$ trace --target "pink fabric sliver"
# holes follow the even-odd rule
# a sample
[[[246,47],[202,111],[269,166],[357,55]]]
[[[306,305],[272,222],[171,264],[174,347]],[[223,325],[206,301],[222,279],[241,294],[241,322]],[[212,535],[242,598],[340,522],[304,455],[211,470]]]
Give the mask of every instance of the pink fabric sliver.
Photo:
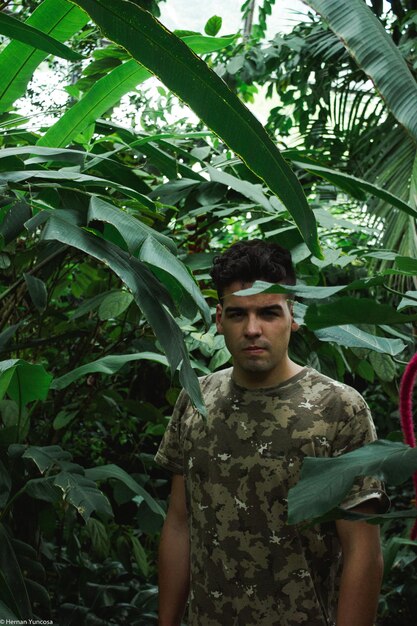
[[[405,443],[412,447],[416,447],[416,439],[414,430],[414,426],[412,410],[412,398],[413,388],[417,374],[417,354],[415,354],[407,365],[402,378],[400,386],[400,412],[401,424]],[[417,540],[417,519],[411,531],[411,540]],[[413,476],[413,481],[416,498],[416,506],[417,504],[417,471]]]

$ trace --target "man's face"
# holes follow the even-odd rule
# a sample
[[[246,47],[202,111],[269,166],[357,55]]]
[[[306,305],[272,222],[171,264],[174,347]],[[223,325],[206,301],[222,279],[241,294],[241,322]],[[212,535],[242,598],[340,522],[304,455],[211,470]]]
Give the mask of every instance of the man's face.
[[[234,292],[251,287],[252,283],[235,282],[225,289],[223,304],[217,305],[216,316],[216,323],[218,332],[224,335],[225,342],[233,358],[234,371],[237,381],[250,381],[262,383],[266,386],[275,384],[285,378],[290,362],[288,356],[288,348],[291,332],[298,329],[298,325],[293,320],[290,302],[285,294],[260,294],[248,296],[235,296]]]

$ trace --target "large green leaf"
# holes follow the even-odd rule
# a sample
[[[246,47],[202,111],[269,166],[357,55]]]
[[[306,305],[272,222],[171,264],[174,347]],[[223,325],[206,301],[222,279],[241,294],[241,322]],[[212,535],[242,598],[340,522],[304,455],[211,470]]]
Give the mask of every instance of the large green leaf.
[[[67,169],[56,170],[43,170],[27,170],[8,172],[0,172],[0,183],[7,183],[11,184],[31,180],[34,186],[45,186],[45,181],[49,181],[55,187],[59,187],[58,182],[64,187],[66,183],[73,187],[78,187],[82,189],[86,187],[112,188],[127,196],[135,199],[144,207],[148,208],[153,211],[155,210],[154,203],[147,197],[133,189],[124,186],[114,181],[84,174]]]
[[[35,400],[45,400],[52,380],[52,376],[46,372],[43,366],[32,364],[20,359],[0,361],[0,400],[6,392],[19,406],[23,406]]]
[[[168,367],[168,361],[164,355],[152,352],[142,352],[138,353],[121,355],[110,355],[81,366],[54,380],[51,385],[52,389],[60,390],[65,388],[80,378],[89,374],[96,373],[100,373],[110,375],[117,373],[126,363],[139,360],[148,360],[159,363]]]
[[[306,457],[303,462],[300,480],[288,493],[288,521],[292,524],[321,516],[335,508],[346,498],[357,476],[370,476],[394,485],[399,485],[411,476],[417,469],[417,449],[401,443],[380,440],[338,457],[326,458]]]
[[[90,202],[88,214],[88,221],[99,221],[111,224],[117,229],[125,241],[129,251],[133,255],[137,256],[140,248],[146,239],[151,236],[157,240],[164,246],[176,253],[177,249],[175,244],[172,239],[156,231],[133,216],[105,201],[97,196],[93,196]]]
[[[172,307],[172,301],[168,293],[152,274],[145,265],[116,246],[93,235],[59,218],[56,214],[52,214],[48,221],[44,234],[45,239],[53,239],[82,250],[87,254],[103,262],[111,268],[131,291],[137,303],[153,329],[167,355],[173,373],[180,366],[179,376],[181,382],[189,394],[192,401],[202,414],[206,414],[197,377],[192,369],[181,331],[166,307]]]
[[[67,472],[61,472],[54,478],[54,485],[58,487],[62,490],[64,499],[75,507],[84,520],[87,522],[93,512],[101,513],[107,517],[112,517],[113,513],[110,503],[107,498],[97,487],[96,483],[88,478],[79,474],[74,474]]]
[[[342,291],[355,290],[367,290],[373,286],[383,285],[386,280],[385,276],[372,276],[368,278],[356,280],[346,285],[326,286],[319,286],[299,284],[293,285],[285,285],[275,284],[264,281],[255,281],[252,287],[235,292],[235,295],[243,296],[254,295],[260,293],[277,293],[292,294],[304,299],[311,299],[315,300],[326,299]]]
[[[167,275],[176,281],[177,287],[180,291],[180,299],[184,300],[189,297],[198,307],[202,315],[208,329],[211,323],[211,314],[210,309],[203,296],[198,286],[184,265],[165,247],[158,242],[159,241],[151,236],[146,239],[140,250],[139,258],[151,268],[156,271],[156,275],[159,277],[158,269],[162,270],[164,275]],[[164,277],[162,274],[161,279],[165,284]]]
[[[14,39],[53,55],[69,60],[75,61],[83,59],[82,56],[40,30],[21,22],[15,18],[0,11],[0,33],[11,39]]]
[[[153,75],[134,60],[130,60],[125,63],[116,67],[105,76],[99,79],[78,102],[74,105],[53,125],[37,143],[44,146],[57,147],[63,147],[69,144],[75,136],[84,130],[118,102],[124,94],[134,90],[143,82]],[[211,52],[228,46],[233,41],[234,37],[212,38],[200,36],[189,37],[185,36],[184,40],[195,53]]]
[[[256,185],[245,180],[242,180],[230,174],[207,165],[207,170],[212,181],[220,183],[237,191],[261,206],[268,212],[273,212],[274,210],[269,200],[263,191],[261,185]]]
[[[332,326],[350,324],[388,324],[407,323],[417,320],[417,315],[408,315],[400,313],[390,306],[386,304],[380,304],[371,299],[367,298],[342,297],[333,302],[321,305],[313,304],[308,307],[304,320],[307,326],[312,330],[317,330]]]
[[[0,599],[7,607],[11,612],[16,614],[20,619],[27,620],[32,618],[32,612],[28,595],[21,569],[17,560],[15,552],[11,543],[10,538],[3,524],[0,524]],[[5,619],[3,623],[7,623]]]
[[[85,471],[85,475],[92,480],[97,481],[101,481],[111,479],[115,479],[122,482],[127,487],[136,495],[141,497],[147,504],[150,510],[164,518],[165,514],[163,510],[160,506],[141,485],[134,480],[126,471],[114,464],[110,464],[87,469]]]
[[[392,193],[376,185],[351,175],[323,166],[311,159],[303,156],[295,151],[289,151],[285,153],[286,158],[290,159],[292,163],[327,180],[353,197],[364,200],[367,193],[383,200],[389,204],[414,217],[417,217],[417,210]]]
[[[233,151],[240,156],[252,171],[267,184],[272,191],[280,198],[294,219],[311,251],[321,257],[314,214],[308,205],[301,186],[297,179],[260,123],[219,77],[178,38],[161,25],[153,16],[136,5],[122,0],[73,0],[81,7],[86,10],[107,37],[123,46],[136,59],[162,80],[166,85],[194,110],[205,123],[224,140]]]
[[[336,35],[340,38],[350,54],[375,85],[386,104],[395,117],[407,130],[416,142],[417,140],[417,84],[404,59],[391,38],[384,29],[381,23],[363,0],[351,0],[345,3],[338,0],[303,0],[311,7],[321,15]]]
[[[51,445],[47,446],[30,446],[24,449],[22,456],[25,459],[29,459],[34,462],[42,474],[52,467],[61,467],[61,464],[69,462],[72,458],[70,453],[63,450],[59,445]],[[10,453],[13,451],[13,447],[9,448]]]
[[[390,339],[373,335],[360,329],[353,325],[347,324],[348,325],[334,326],[315,331],[315,335],[322,341],[335,343],[342,346],[364,348],[380,353],[389,354],[394,356],[400,353],[406,348],[406,344],[400,339]]]
[[[31,79],[34,71],[42,61],[46,58],[47,54],[28,45],[17,41],[12,41],[0,54],[0,112],[4,111],[13,104],[13,102],[25,93],[27,85]],[[88,22],[88,17],[77,7],[64,0],[44,0],[27,20],[27,24],[46,33],[58,41],[65,41],[82,28]]]

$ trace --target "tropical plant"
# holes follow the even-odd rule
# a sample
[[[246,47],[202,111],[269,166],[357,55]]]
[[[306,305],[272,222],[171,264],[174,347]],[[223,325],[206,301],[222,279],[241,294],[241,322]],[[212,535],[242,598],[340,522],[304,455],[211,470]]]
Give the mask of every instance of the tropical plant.
[[[156,2],[45,0],[34,8],[18,2],[6,15],[17,33],[31,36],[31,47],[15,39],[0,51],[0,187],[0,257],[1,277],[0,367],[2,551],[1,617],[13,619],[52,618],[62,623],[156,624],[155,551],[167,494],[167,476],[154,466],[153,455],[181,386],[185,387],[199,410],[204,411],[196,378],[228,364],[230,356],[211,319],[216,300],[207,275],[214,255],[237,239],[258,235],[290,247],[299,275],[296,310],[302,329],[290,347],[296,362],[307,363],[336,378],[375,389],[392,399],[396,393],[396,377],[411,353],[416,293],[410,284],[417,271],[414,257],[383,250],[363,218],[362,207],[374,197],[411,221],[416,215],[415,200],[345,167],[335,169],[300,150],[279,152],[272,138],[211,68],[242,45],[237,36],[218,37],[218,17],[206,25],[206,33],[168,32],[143,8],[157,12]],[[69,104],[47,128],[34,128],[15,108],[53,42],[61,54],[82,54],[67,85]],[[170,124],[139,90],[150,76],[149,69],[202,118],[197,126],[183,120]],[[119,124],[112,110],[131,91],[136,106],[143,106],[143,129]],[[411,282],[387,304],[390,276]],[[379,257],[392,262],[392,268],[372,273],[371,262]],[[262,37],[263,19],[247,46],[253,50]],[[160,87],[159,98],[170,108],[172,96]],[[273,2],[263,2],[264,20]],[[209,55],[207,64],[195,54]]]

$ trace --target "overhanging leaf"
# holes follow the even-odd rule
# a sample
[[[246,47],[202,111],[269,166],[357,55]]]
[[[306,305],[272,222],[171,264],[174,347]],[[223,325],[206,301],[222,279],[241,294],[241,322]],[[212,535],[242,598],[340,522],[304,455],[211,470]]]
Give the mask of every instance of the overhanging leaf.
[[[386,304],[380,304],[371,299],[366,298],[341,297],[337,300],[330,303],[321,305],[311,304],[308,308],[304,318],[304,321],[308,328],[315,331],[324,328],[337,325],[354,324],[387,324],[408,323],[417,319],[417,315],[408,315],[400,313],[390,306]]]
[[[260,123],[218,76],[181,41],[160,24],[153,16],[136,5],[120,0],[72,0],[85,10],[109,38],[122,46],[136,59],[162,80],[166,85],[194,110],[205,123],[225,141],[234,152],[240,156],[252,171],[263,180],[282,201],[289,211],[313,254],[321,256],[314,215],[307,202],[299,182]]]
[[[373,335],[358,328],[350,324],[339,326],[334,326],[315,331],[315,335],[322,341],[335,343],[342,346],[364,348],[380,353],[390,354],[394,356],[400,353],[405,349],[406,345],[401,339],[390,339]]]
[[[354,197],[362,198],[364,192],[379,198],[402,211],[413,217],[417,217],[417,210],[392,193],[376,185],[364,180],[351,175],[328,168],[310,159],[292,151],[284,154],[294,164],[325,179]]]
[[[294,487],[289,490],[288,499],[288,521],[292,524],[324,515],[342,503],[352,487],[357,476],[365,476],[373,477],[393,485],[399,485],[411,476],[417,469],[417,449],[401,443],[379,440],[343,455],[331,458],[318,458],[306,457],[303,462],[300,480]]]
[[[38,142],[38,146],[63,147],[69,144],[75,136],[84,130],[93,123],[120,100],[125,94],[136,89],[139,85],[152,76],[150,72],[134,60],[130,60],[115,68],[105,76],[99,79],[78,102],[73,105],[44,135]],[[190,46],[193,51],[197,53],[211,52],[228,46],[234,40],[230,37],[217,39],[199,36],[184,36],[185,43]]]
[[[230,187],[263,207],[266,211],[271,212],[274,210],[267,197],[264,193],[260,184],[256,185],[247,181],[238,178],[230,174],[208,165],[206,168],[212,181],[220,183],[226,186]]]
[[[27,170],[11,172],[0,172],[0,183],[18,183],[32,179],[33,186],[45,186],[45,182],[38,181],[48,181],[50,185],[52,181],[57,181],[52,183],[54,187],[57,186],[56,182],[60,181],[64,184],[66,182],[73,183],[73,186],[84,188],[86,187],[113,188],[126,196],[134,198],[143,206],[153,211],[155,210],[154,203],[148,198],[135,190],[120,184],[114,181],[98,177],[62,169],[57,171],[53,170]]]
[[[136,256],[141,246],[148,236],[152,236],[176,254],[176,246],[172,239],[156,231],[142,222],[138,219],[96,196],[93,196],[90,202],[88,214],[88,221],[100,221],[112,224],[119,232],[125,241],[130,253]]]
[[[139,360],[149,360],[168,366],[168,360],[164,355],[152,352],[143,352],[139,353],[118,355],[110,355],[79,367],[56,379],[52,383],[51,388],[57,390],[63,389],[82,377],[94,373],[100,373],[110,375],[117,373],[126,363],[133,362]]]
[[[192,401],[201,413],[205,416],[206,412],[197,377],[191,367],[188,354],[181,331],[170,313],[165,307],[172,307],[173,303],[167,292],[147,268],[144,264],[109,242],[96,237],[73,225],[60,219],[54,213],[49,219],[44,234],[45,239],[53,239],[82,250],[87,254],[107,264],[120,278],[131,291],[137,303],[153,329],[167,355],[172,373],[180,366],[180,380],[189,394]]]
[[[27,86],[32,77],[34,71],[46,57],[46,53],[18,41],[12,41],[0,54],[0,112],[5,111],[13,102],[24,94]],[[36,9],[25,23],[46,33],[58,41],[65,41],[84,26],[88,21],[88,17],[77,7],[64,0],[44,0]]]
[[[207,327],[211,325],[211,313],[209,308],[197,285],[187,270],[171,252],[152,237],[148,237],[140,249],[140,259],[152,267],[159,268],[174,278],[181,289],[183,297],[190,297],[200,310]]]
[[[21,22],[15,18],[0,11],[0,33],[11,39],[14,39],[22,42],[25,44],[44,51],[48,53],[68,60],[77,61],[83,58],[80,54],[74,51],[45,33],[27,24]]]

